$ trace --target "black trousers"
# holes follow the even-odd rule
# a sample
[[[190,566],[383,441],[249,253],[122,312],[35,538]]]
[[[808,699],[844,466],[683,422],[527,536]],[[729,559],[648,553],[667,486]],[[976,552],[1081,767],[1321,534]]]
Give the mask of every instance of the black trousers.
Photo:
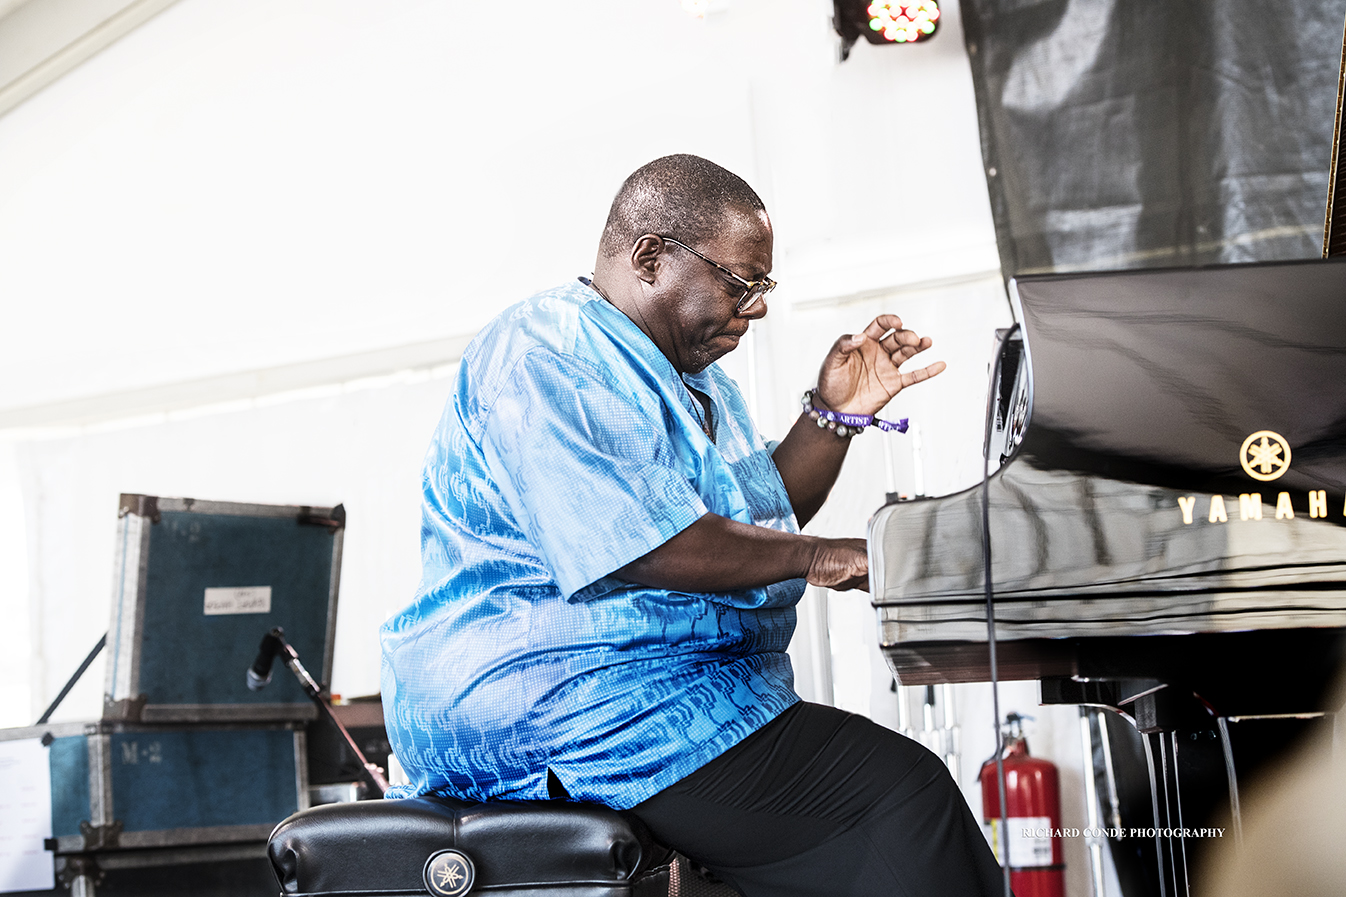
[[[828,707],[801,702],[706,766],[632,809],[658,839],[698,861],[748,897],[883,897],[999,897],[1002,893],[1002,875],[979,827],[943,763],[923,746],[864,718]]]

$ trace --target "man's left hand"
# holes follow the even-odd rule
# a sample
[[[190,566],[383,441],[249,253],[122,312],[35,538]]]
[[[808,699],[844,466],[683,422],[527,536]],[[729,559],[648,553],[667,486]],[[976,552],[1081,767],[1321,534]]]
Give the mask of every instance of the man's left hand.
[[[947,367],[942,360],[917,370],[899,371],[900,366],[932,345],[932,340],[905,328],[897,315],[883,314],[875,318],[862,333],[842,336],[835,342],[820,368],[817,398],[824,407],[834,411],[858,414],[876,414],[903,389],[937,375]]]

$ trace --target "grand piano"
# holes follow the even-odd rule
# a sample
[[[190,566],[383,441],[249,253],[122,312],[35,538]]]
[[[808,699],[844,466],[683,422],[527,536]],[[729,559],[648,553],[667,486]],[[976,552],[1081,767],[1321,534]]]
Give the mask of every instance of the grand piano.
[[[1329,686],[1343,669],[1346,626],[1346,259],[1197,268],[1024,277],[1010,283],[1018,327],[999,336],[988,399],[990,476],[984,485],[946,497],[893,501],[876,513],[870,528],[871,578],[883,652],[901,685],[991,680],[983,507],[990,536],[990,584],[998,678],[1040,680],[1043,702],[1108,708],[1093,730],[1111,745],[1120,778],[1139,763],[1128,807],[1125,780],[1120,811],[1145,828],[1171,828],[1224,820],[1239,831],[1239,784],[1325,712]],[[1125,889],[1130,854],[1140,866],[1127,893],[1187,894],[1198,844],[1163,837],[1112,846]]]

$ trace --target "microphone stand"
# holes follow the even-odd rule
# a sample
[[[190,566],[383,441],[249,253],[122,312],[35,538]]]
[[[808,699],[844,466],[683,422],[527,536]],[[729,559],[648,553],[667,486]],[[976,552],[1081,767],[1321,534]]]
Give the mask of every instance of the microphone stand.
[[[283,629],[276,627],[271,630],[266,638],[274,638],[277,652],[283,659],[285,664],[296,677],[304,691],[317,706],[320,712],[337,730],[343,738],[347,747],[360,764],[365,776],[376,790],[381,799],[390,786],[381,769],[369,761],[354,740],[347,729],[335,715],[323,695],[321,686],[317,683],[302,664],[296,651],[285,639]]]
[[[105,647],[108,633],[105,632],[55,698],[36,722],[35,726],[41,726],[46,724],[54,712],[70,692],[98,655]]]

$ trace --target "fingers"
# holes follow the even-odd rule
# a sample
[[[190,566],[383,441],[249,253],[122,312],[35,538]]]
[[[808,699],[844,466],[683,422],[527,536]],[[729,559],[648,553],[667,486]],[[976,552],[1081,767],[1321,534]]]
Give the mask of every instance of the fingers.
[[[928,379],[937,375],[946,369],[947,365],[942,361],[937,361],[926,367],[913,371],[902,372],[902,387],[905,388]]]
[[[880,314],[864,329],[864,334],[871,339],[878,340],[890,332],[901,331],[903,327],[900,317],[890,314]]]
[[[905,376],[911,378],[912,382],[920,382],[935,376],[945,370],[947,366],[945,362],[941,361],[937,361],[923,368],[917,370],[905,372]]]
[[[861,333],[844,335],[836,341],[820,369],[818,383],[818,399],[828,409],[858,413],[876,413],[904,388],[927,380],[946,370],[946,363],[938,361],[916,370],[901,370],[911,358],[932,347],[932,339],[905,328],[897,315],[883,314],[872,320]]]
[[[897,364],[932,346],[934,342],[928,337],[921,337],[913,331],[904,328],[901,320],[897,315],[884,314],[876,317],[863,331],[864,336],[878,343],[885,353]]]
[[[866,545],[864,539],[820,539],[814,557],[806,578],[811,584],[836,590],[841,590],[866,587],[868,583],[868,561]]]
[[[931,347],[933,343],[930,337],[921,337],[914,332],[903,328],[901,319],[897,315],[883,314],[878,316],[859,334],[842,336],[834,345],[834,350],[842,354],[846,354],[858,348],[868,340],[874,341],[897,363]]]
[[[914,331],[902,329],[886,332],[878,342],[890,353],[907,348],[910,355],[929,347],[934,344],[931,338],[918,336]]]

